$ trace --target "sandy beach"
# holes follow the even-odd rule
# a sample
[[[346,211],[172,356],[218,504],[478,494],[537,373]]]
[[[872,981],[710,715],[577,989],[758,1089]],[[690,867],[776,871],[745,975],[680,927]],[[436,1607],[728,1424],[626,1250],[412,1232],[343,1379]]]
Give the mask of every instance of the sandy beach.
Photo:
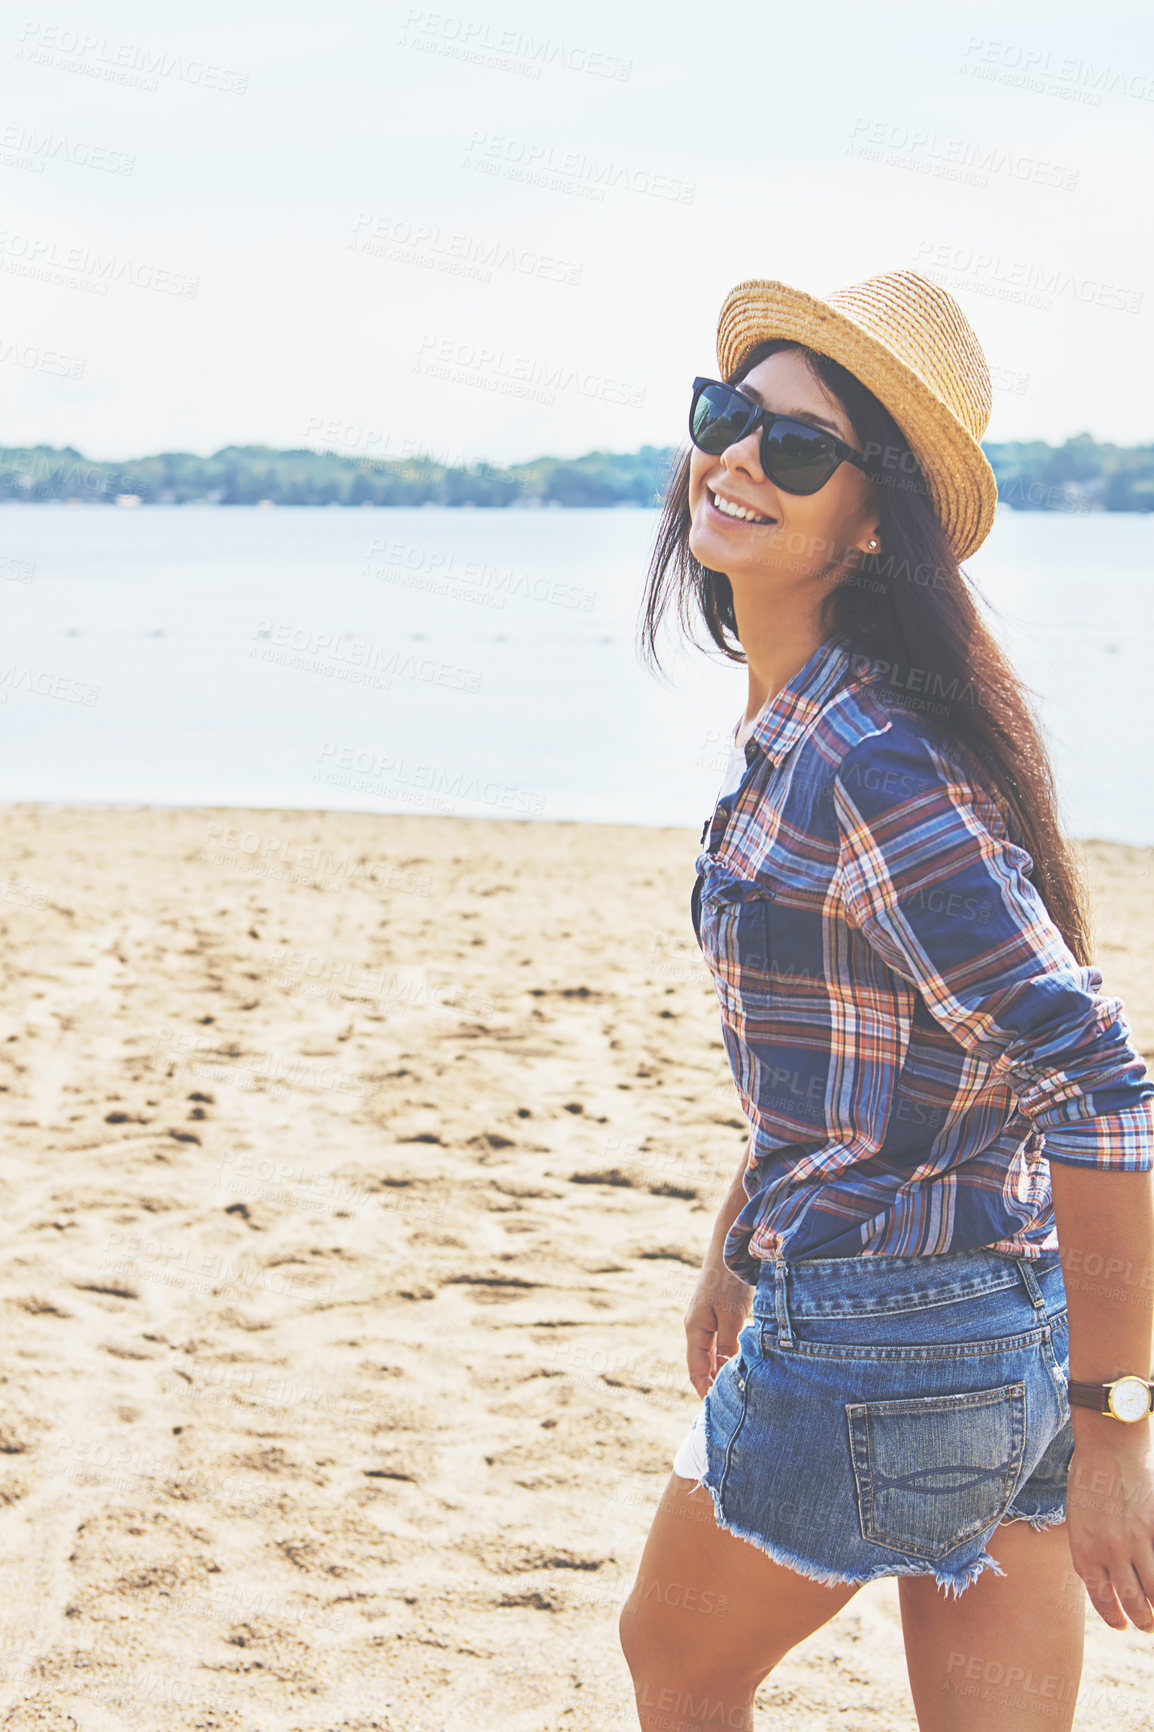
[[[615,1624],[673,1453],[699,1405],[685,1374],[682,1318],[715,1213],[746,1138],[719,1035],[716,1001],[688,919],[696,830],[333,813],[27,806],[5,808],[3,1096],[7,1114],[4,1403],[0,1421],[0,1524],[5,1562],[0,1727],[91,1732],[627,1732],[637,1724]],[[759,1725],[810,1732],[913,1729],[894,1582],[870,1585],[762,1686]],[[1081,845],[1093,893],[1097,959],[1154,1065],[1154,850],[1093,842]],[[1109,1631],[1091,1612],[1079,1728],[1154,1728],[1154,1639]]]

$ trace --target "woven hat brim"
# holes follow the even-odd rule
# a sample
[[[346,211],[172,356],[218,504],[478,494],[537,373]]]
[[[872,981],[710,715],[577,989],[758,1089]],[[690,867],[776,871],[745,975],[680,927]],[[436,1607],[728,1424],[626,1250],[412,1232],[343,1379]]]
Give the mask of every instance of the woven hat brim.
[[[727,379],[754,345],[776,338],[789,338],[831,358],[852,373],[890,411],[922,468],[933,504],[959,562],[973,554],[990,533],[995,517],[998,483],[978,441],[923,379],[877,336],[834,307],[798,289],[776,281],[753,279],[737,284],[726,297],[718,321],[717,354],[720,376]],[[900,484],[900,472],[895,471],[895,484]]]

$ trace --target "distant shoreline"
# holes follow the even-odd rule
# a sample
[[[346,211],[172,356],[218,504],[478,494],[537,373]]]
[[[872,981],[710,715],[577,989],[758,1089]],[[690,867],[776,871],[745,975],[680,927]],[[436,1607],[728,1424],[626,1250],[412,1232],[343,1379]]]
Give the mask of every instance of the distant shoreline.
[[[632,454],[594,451],[573,459],[546,457],[508,467],[485,462],[443,461],[428,453],[391,453],[375,434],[376,448],[278,450],[262,446],[226,447],[208,457],[177,452],[107,463],[85,458],[78,450],[38,445],[0,448],[0,503],[69,503],[113,505],[201,505],[479,508],[483,509],[604,508],[653,509],[659,505],[679,448],[644,446]],[[997,478],[999,502],[1017,509],[1073,513],[1154,511],[1154,445],[1125,447],[1099,443],[1085,434],[1054,447],[1040,441],[990,444],[983,447]]]

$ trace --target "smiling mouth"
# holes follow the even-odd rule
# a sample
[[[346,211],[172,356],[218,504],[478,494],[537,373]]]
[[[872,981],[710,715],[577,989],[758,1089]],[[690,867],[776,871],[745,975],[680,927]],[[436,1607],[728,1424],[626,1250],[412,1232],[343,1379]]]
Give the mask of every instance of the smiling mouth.
[[[707,487],[707,495],[712,508],[731,522],[741,522],[764,526],[776,521],[771,517],[755,513],[748,508],[729,500]]]

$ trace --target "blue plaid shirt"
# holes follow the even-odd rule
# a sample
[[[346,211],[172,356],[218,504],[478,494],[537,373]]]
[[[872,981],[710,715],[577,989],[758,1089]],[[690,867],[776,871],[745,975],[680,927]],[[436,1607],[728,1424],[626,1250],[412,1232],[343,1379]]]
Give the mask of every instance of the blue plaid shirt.
[[[704,825],[691,906],[695,932],[717,988],[726,1051],[751,1134],[744,1186],[748,1200],[724,1242],[725,1264],[752,1285],[763,1259],[942,1253],[982,1246],[1033,1259],[1057,1247],[1048,1162],[1133,1170],[1154,1165],[1154,1084],[1135,1050],[1120,999],[1102,995],[1099,969],[1079,966],[1026,874],[1033,867],[966,754],[934,723],[932,702],[895,698],[880,671],[828,638],[759,716],[744,749],[748,768]]]

